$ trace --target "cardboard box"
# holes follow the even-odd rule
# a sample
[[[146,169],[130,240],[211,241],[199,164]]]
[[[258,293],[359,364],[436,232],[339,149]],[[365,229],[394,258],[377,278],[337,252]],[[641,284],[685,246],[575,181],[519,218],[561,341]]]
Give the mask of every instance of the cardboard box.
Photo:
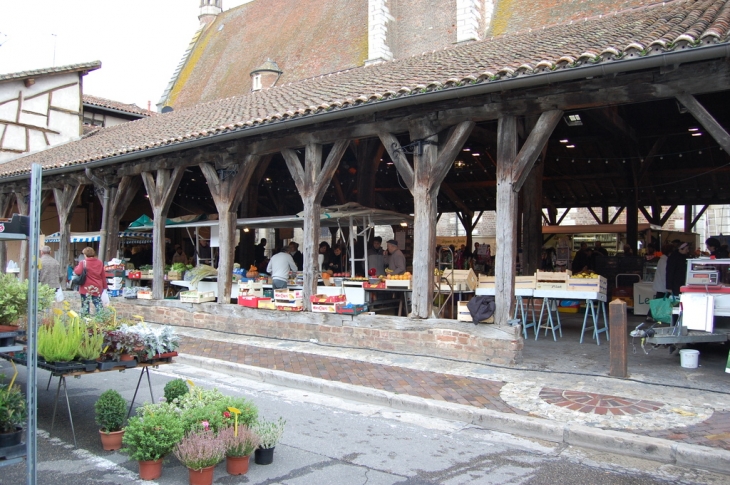
[[[261,309],[276,310],[276,306],[274,301],[273,300],[269,298],[264,298],[266,299],[259,299],[257,303],[258,304],[258,308]]]
[[[338,303],[328,304],[324,304],[312,303],[312,312],[321,313],[337,313],[337,308],[345,305],[344,301]]]
[[[245,306],[251,308],[259,308],[258,304],[259,300],[270,300],[270,298],[261,297],[255,296],[244,296],[238,295],[238,305]]]
[[[281,301],[275,301],[275,305],[277,310],[282,311],[295,312],[299,312],[303,311],[303,299],[298,299],[289,302]]]
[[[150,292],[144,292],[138,291],[137,294],[137,298],[140,299],[145,299],[152,300],[152,293]]]
[[[335,295],[318,294],[310,296],[310,300],[312,303],[325,304],[343,303],[347,301],[347,298],[345,294]]]
[[[278,290],[274,290],[274,299],[277,300],[289,301],[303,298],[304,294],[303,290],[282,290],[276,289]]]

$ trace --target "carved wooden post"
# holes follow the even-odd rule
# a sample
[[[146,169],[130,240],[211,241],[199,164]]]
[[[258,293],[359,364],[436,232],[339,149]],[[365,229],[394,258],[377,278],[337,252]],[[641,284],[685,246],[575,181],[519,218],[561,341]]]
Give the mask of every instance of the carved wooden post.
[[[94,185],[94,190],[100,201],[102,208],[99,249],[99,253],[98,257],[103,261],[107,261],[108,235],[108,231],[110,200],[112,197],[112,189],[111,185],[107,183],[100,177],[93,173],[91,169],[85,168],[85,174]]]
[[[156,177],[150,172],[142,172],[141,176],[148,194],[153,213],[153,299],[164,299],[164,276],[165,254],[165,221],[173,198],[186,168],[178,166],[172,170],[161,168],[157,170]]]
[[[12,204],[14,197],[12,193],[0,193],[0,217],[7,218],[9,214]],[[7,247],[5,242],[1,240],[0,245],[0,273],[5,273],[7,265]]]
[[[609,303],[609,319],[610,345],[609,347],[610,363],[609,376],[625,378],[628,377],[628,340],[626,303],[621,300],[617,299]]]
[[[295,150],[285,149],[281,151],[304,204],[304,223],[303,248],[304,304],[306,309],[311,309],[310,296],[316,292],[317,279],[315,275],[317,267],[317,257],[320,223],[320,216],[321,202],[332,177],[348,145],[348,140],[338,140],[333,146],[323,166],[322,162],[322,146],[317,144],[308,144],[305,148],[304,168]]]
[[[70,233],[71,217],[73,213],[78,195],[83,187],[83,185],[72,185],[65,183],[62,188],[53,188],[54,197],[58,214],[60,231],[59,241],[58,260],[63,270],[71,262],[70,247]]]
[[[523,187],[522,193],[523,197],[523,263],[522,267],[523,275],[530,275],[534,274],[536,270],[540,268],[542,243],[542,202],[543,196],[542,183],[544,167],[544,161],[540,161],[535,163],[533,168]]]
[[[109,215],[108,230],[109,234],[107,248],[106,259],[108,260],[115,256],[115,252],[119,245],[119,226],[121,219],[142,185],[142,179],[138,177],[127,176],[123,176],[119,182],[118,187],[112,187],[112,191],[111,202],[109,210]]]
[[[389,133],[380,133],[379,136],[401,176],[414,198],[414,233],[412,309],[411,316],[419,318],[429,318],[432,311],[433,285],[433,271],[435,264],[435,234],[437,214],[437,198],[441,183],[450,169],[453,162],[474,127],[474,123],[469,121],[461,123],[455,127],[447,141],[439,152],[434,128],[428,120],[420,120],[413,123],[410,130],[412,140],[420,141],[415,148],[413,168],[409,164],[396,137]]]
[[[247,155],[234,173],[230,173],[226,176],[225,170],[233,171],[225,168],[220,175],[211,164],[201,163],[200,168],[207,181],[209,189],[213,198],[218,212],[220,224],[219,225],[220,255],[218,267],[218,303],[230,303],[235,247],[234,243],[236,226],[237,214],[236,210],[245,193],[244,189],[247,185],[259,160],[257,156]]]

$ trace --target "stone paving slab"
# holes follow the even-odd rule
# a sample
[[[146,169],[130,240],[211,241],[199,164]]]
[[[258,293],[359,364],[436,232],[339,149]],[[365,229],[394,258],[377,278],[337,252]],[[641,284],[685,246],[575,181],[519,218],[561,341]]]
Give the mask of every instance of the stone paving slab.
[[[618,430],[652,438],[660,438],[675,442],[730,450],[730,411],[715,411],[706,407],[678,406],[657,401],[570,390],[571,376],[566,376],[564,389],[532,383],[510,383],[470,376],[463,376],[318,354],[243,344],[229,341],[183,336],[180,351],[189,354],[274,370],[431,400],[463,405],[522,416],[531,416],[563,422],[580,424],[608,430]]]

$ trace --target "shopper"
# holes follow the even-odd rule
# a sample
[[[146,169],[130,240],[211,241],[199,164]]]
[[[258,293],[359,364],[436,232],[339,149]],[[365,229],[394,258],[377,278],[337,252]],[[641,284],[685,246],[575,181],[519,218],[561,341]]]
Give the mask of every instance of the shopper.
[[[280,289],[287,288],[290,272],[297,272],[297,266],[289,252],[282,250],[271,257],[266,270],[272,277],[272,285],[274,289]]]
[[[678,297],[680,293],[680,289],[685,283],[686,279],[687,261],[690,250],[689,244],[685,242],[680,245],[669,257],[667,261],[666,276],[666,286],[668,291],[675,296]]]
[[[51,256],[51,248],[48,246],[43,246],[40,250],[41,257],[39,263],[39,278],[38,282],[45,284],[54,289],[62,288],[62,273],[60,264]]]
[[[81,275],[84,269],[86,270],[86,277],[84,282],[79,287],[79,291],[81,298],[81,313],[87,315],[90,313],[90,302],[93,302],[97,314],[102,308],[102,302],[101,298],[102,292],[107,289],[107,280],[105,274],[103,262],[96,258],[96,254],[94,249],[90,247],[86,247],[82,252],[85,257],[74,269],[74,274]]]
[[[667,263],[669,255],[672,253],[673,248],[673,244],[666,244],[662,246],[662,254],[657,263],[652,288],[655,293],[654,298],[663,298],[668,293],[666,280],[667,272]]]

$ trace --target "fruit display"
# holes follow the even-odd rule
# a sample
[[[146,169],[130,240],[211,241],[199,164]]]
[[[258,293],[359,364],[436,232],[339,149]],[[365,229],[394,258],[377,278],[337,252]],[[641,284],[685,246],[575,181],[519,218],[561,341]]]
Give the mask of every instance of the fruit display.
[[[577,273],[572,275],[572,278],[598,278],[600,275],[591,271],[585,271],[583,272]]]
[[[259,275],[258,269],[255,265],[251,265],[249,269],[246,273],[246,277],[249,278],[257,278]]]
[[[410,280],[412,276],[410,272],[406,272],[402,275],[398,275],[388,274],[386,277],[387,280]]]

